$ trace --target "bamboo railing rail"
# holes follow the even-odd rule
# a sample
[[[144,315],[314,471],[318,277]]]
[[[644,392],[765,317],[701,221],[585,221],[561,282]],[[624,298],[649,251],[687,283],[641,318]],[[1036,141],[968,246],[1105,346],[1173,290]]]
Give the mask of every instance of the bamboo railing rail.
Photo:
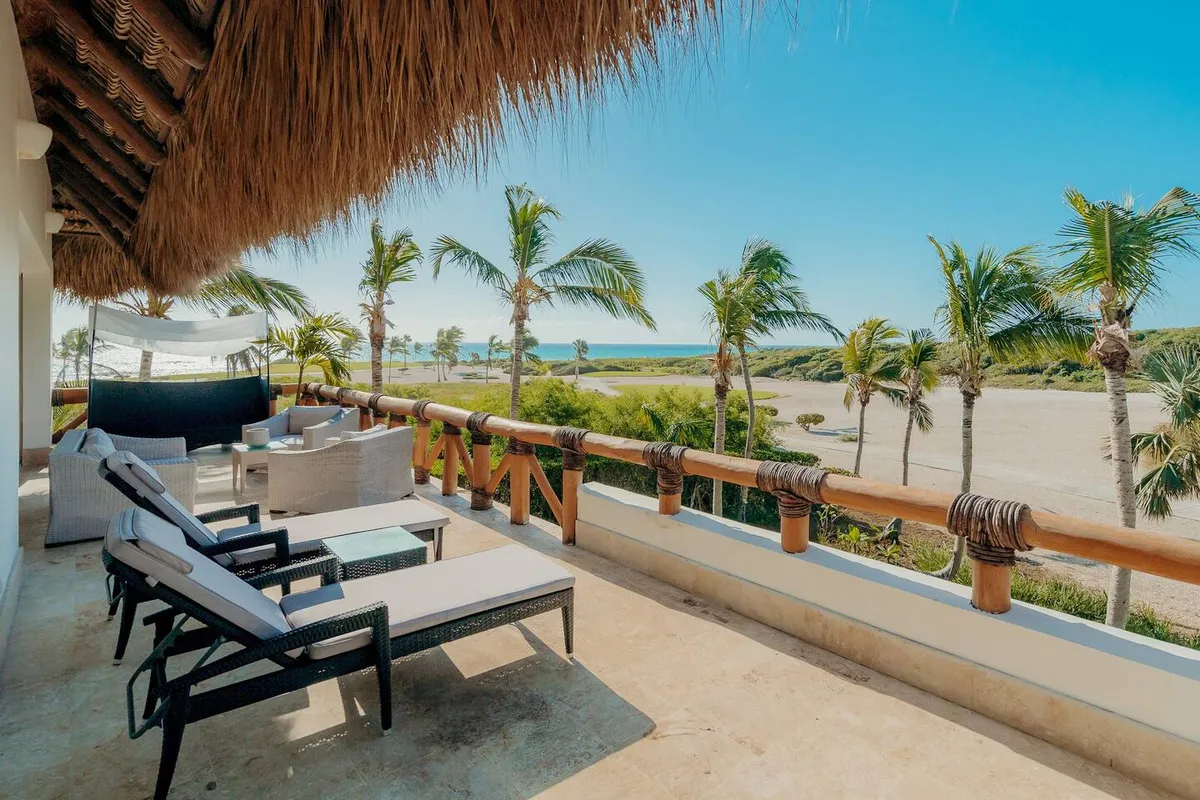
[[[389,414],[389,425],[404,424],[410,415],[418,421],[413,461],[419,482],[428,482],[428,471],[441,453],[454,452],[462,460],[472,484],[472,509],[486,508],[505,473],[511,475],[510,521],[520,524],[528,521],[531,474],[560,522],[564,542],[574,542],[578,491],[585,454],[647,465],[648,456],[659,474],[660,513],[673,514],[681,510],[678,483],[671,475],[694,475],[772,491],[780,500],[782,550],[791,553],[804,552],[808,543],[808,515],[811,502],[829,503],[861,511],[944,527],[955,525],[954,533],[967,536],[973,574],[973,606],[997,614],[1010,609],[1012,552],[1037,547],[1189,583],[1200,584],[1200,542],[1148,531],[1137,531],[1029,508],[1019,503],[896,485],[788,465],[504,418],[422,400],[400,398],[308,382],[300,389],[307,396],[359,407],[367,426],[376,414]],[[563,498],[555,496],[529,445],[554,447],[564,450]],[[509,438],[508,450],[494,472],[490,472],[490,436]],[[443,436],[429,449],[429,424],[438,419],[455,433]],[[473,452],[469,458],[460,438],[463,426],[472,432]],[[457,465],[448,490],[444,481],[443,494],[457,492]]]

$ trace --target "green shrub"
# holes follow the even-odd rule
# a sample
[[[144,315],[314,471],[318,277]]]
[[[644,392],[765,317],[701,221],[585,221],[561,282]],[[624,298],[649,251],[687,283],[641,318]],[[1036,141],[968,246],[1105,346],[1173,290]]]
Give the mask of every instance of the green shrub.
[[[842,433],[837,436],[838,441],[843,442],[849,443],[853,443],[858,441],[858,433]]]
[[[818,413],[805,413],[797,416],[796,421],[805,431],[809,431],[811,426],[822,424],[825,420],[825,415]]]
[[[769,417],[778,417],[779,411],[777,407],[770,405],[758,405],[758,411]],[[756,397],[759,392],[755,392]]]

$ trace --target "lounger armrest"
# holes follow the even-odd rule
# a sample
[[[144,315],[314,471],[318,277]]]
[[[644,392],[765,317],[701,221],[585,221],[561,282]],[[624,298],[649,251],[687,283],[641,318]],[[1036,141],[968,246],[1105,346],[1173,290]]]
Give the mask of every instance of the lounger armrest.
[[[268,530],[262,530],[228,538],[222,541],[199,547],[200,552],[210,557],[248,549],[264,545],[275,545],[275,562],[281,566],[287,566],[290,562],[290,550],[287,531],[285,527]]]
[[[161,693],[164,697],[174,688],[190,687],[232,671],[263,660],[270,659],[327,639],[367,629],[371,629],[374,643],[383,643],[383,649],[390,653],[388,609],[386,603],[376,602],[362,608],[314,622],[252,647],[246,648],[173,679],[163,689]]]
[[[199,521],[205,524],[242,518],[252,524],[260,522],[260,508],[258,503],[250,503],[197,514],[195,515]]]
[[[293,564],[246,578],[246,582],[259,589],[277,586],[293,581],[313,577],[322,577],[322,585],[329,585],[338,581],[340,563],[336,556],[330,555]]]

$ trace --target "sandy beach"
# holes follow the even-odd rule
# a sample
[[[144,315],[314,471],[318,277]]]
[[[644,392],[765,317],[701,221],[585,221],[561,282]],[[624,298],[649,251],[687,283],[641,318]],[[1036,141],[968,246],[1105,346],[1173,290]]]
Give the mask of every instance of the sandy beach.
[[[1107,434],[1107,400],[1105,394],[1049,390],[985,389],[975,411],[973,491],[998,497],[1020,499],[1034,507],[1105,522],[1115,521],[1110,466],[1101,453]],[[841,403],[845,385],[761,379],[754,381],[756,389],[779,395],[761,402],[778,408],[779,434],[787,448],[817,453],[825,464],[852,469],[856,443],[838,441],[837,434],[856,430],[857,408],[848,412]],[[930,399],[936,425],[927,436],[914,431],[909,483],[954,492],[959,489],[961,398],[951,386],[935,393]],[[905,414],[878,396],[867,409],[862,474],[867,477],[899,483]],[[1200,588],[1141,574],[1133,578],[1134,603],[1145,602],[1180,622],[1200,627]],[[1096,587],[1106,588],[1108,566],[1043,551],[1034,551],[1032,561]],[[617,386],[629,384],[711,386],[711,379],[695,376],[581,378],[580,387],[615,395]],[[1175,517],[1161,522],[1139,520],[1140,527],[1200,540],[1200,503],[1174,503]],[[1153,394],[1129,394],[1131,429],[1148,430],[1159,422],[1158,400]],[[391,383],[436,382],[432,366],[410,366],[409,371],[393,370]],[[803,412],[823,413],[827,421],[807,432],[790,421]],[[449,378],[458,383],[477,370],[460,365]],[[354,380],[369,380],[368,372],[358,371]],[[502,373],[492,379],[506,381],[508,376]]]

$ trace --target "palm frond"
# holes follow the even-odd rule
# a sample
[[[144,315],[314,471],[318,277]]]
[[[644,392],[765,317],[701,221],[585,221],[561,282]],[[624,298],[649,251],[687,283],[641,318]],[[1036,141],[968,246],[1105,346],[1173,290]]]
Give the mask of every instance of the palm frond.
[[[214,314],[223,315],[239,305],[248,305],[274,316],[281,310],[300,320],[312,314],[311,302],[304,291],[294,284],[259,274],[247,266],[236,264],[227,272],[202,282],[193,293],[181,296],[181,300],[190,307],[199,308]]]
[[[510,278],[499,268],[479,253],[465,246],[452,237],[443,235],[437,238],[430,251],[432,259],[432,274],[436,281],[444,263],[459,267],[470,277],[474,278],[480,283],[494,288],[503,293],[510,292],[512,284]]]

